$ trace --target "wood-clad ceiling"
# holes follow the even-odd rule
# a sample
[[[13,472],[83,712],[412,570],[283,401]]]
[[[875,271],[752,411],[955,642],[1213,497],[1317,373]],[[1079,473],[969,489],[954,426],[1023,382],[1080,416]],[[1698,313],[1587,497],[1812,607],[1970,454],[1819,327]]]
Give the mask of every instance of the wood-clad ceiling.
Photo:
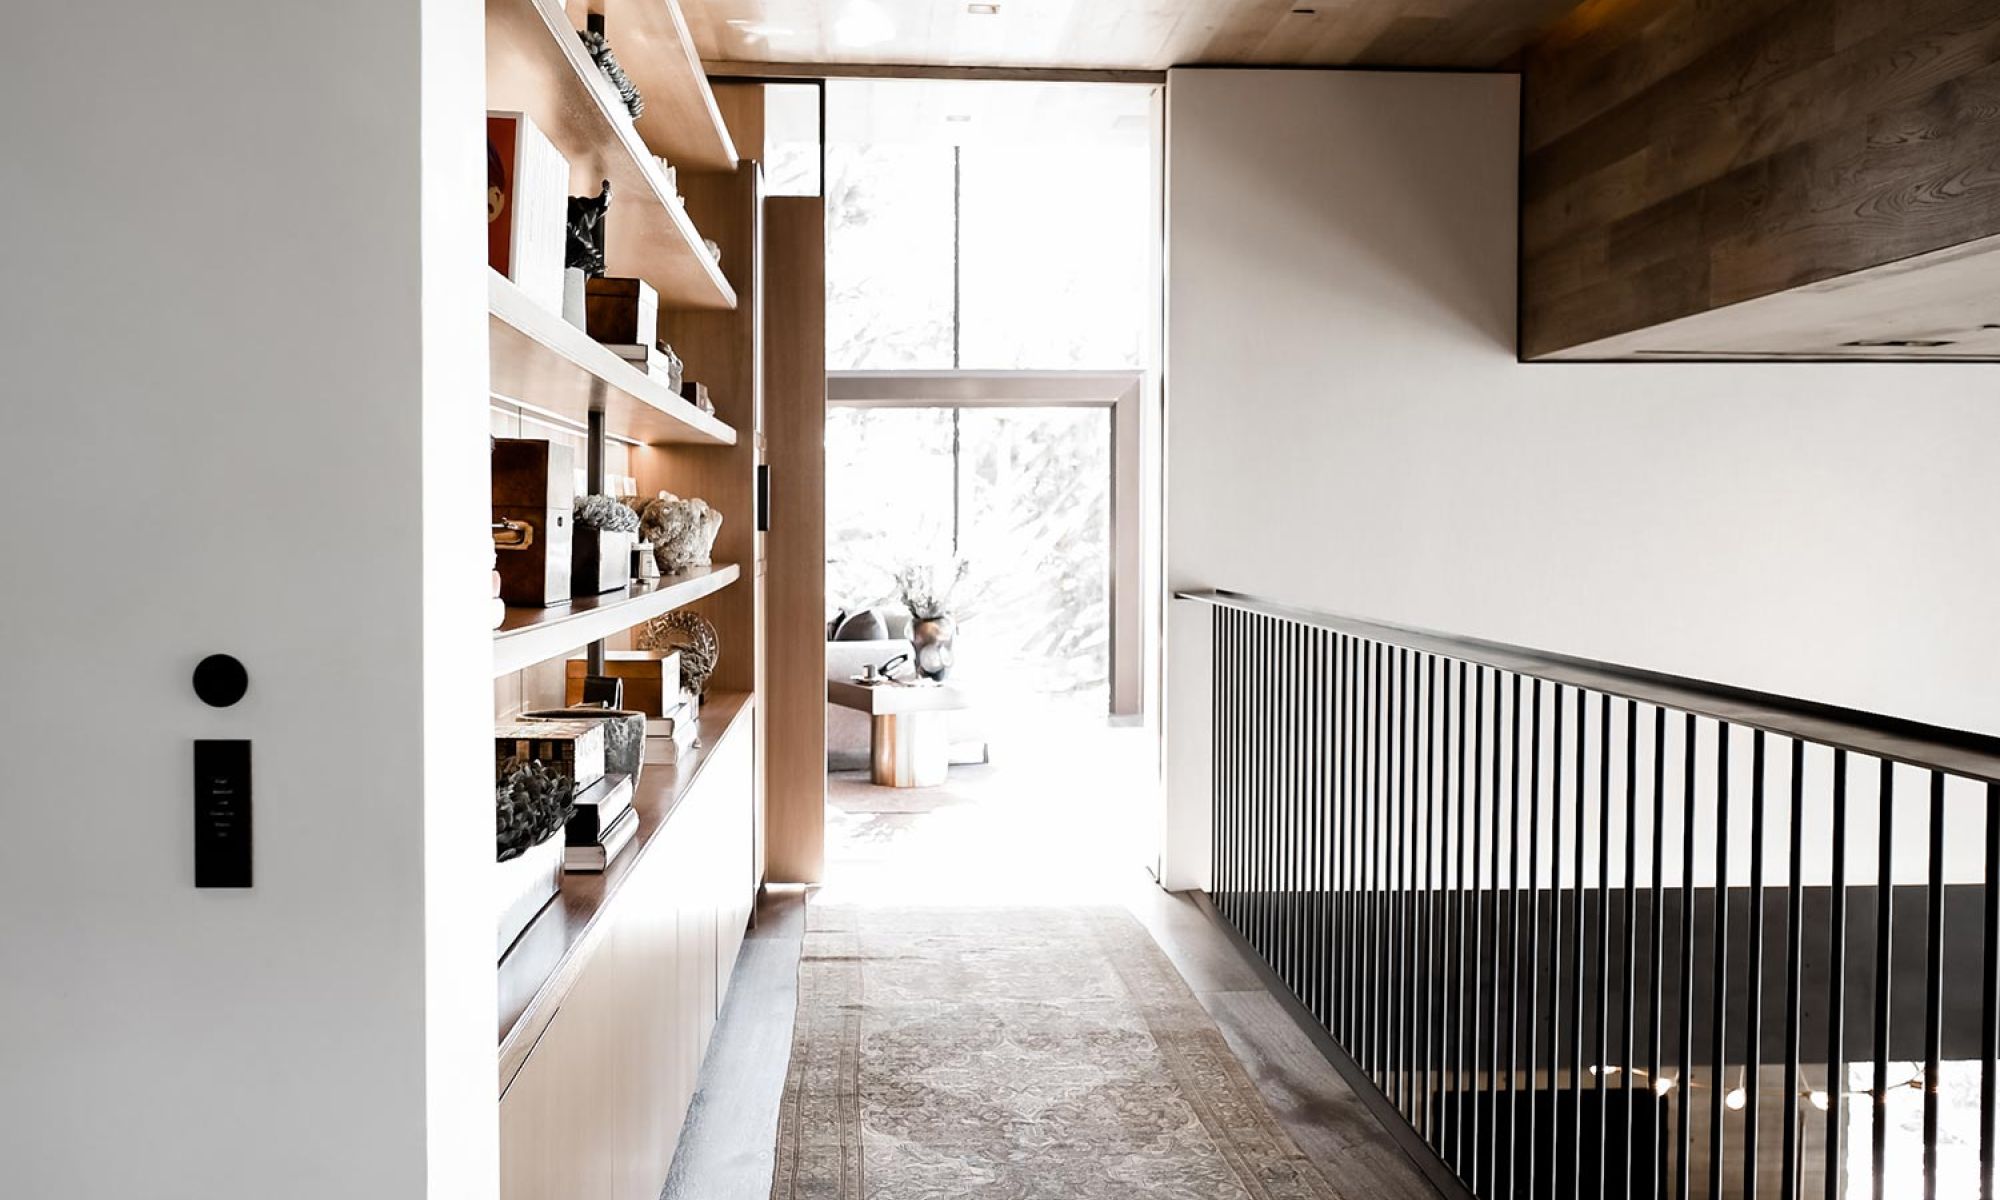
[[[1177,65],[1258,65],[1492,67],[1508,61],[1577,0],[998,0],[996,14],[974,12],[992,5],[943,0],[686,0],[683,7],[703,60],[712,63],[878,64],[909,66],[1105,70],[1158,70]]]

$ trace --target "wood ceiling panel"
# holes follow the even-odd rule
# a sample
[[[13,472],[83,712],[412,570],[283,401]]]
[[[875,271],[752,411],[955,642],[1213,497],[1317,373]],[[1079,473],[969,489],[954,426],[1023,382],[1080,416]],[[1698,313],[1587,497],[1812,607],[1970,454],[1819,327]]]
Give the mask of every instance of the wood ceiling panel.
[[[1576,0],[999,0],[997,15],[975,15],[962,0],[687,0],[683,5],[703,60],[714,62],[1072,69],[1158,70],[1177,65],[1317,65],[1488,67],[1503,64],[1576,4]]]

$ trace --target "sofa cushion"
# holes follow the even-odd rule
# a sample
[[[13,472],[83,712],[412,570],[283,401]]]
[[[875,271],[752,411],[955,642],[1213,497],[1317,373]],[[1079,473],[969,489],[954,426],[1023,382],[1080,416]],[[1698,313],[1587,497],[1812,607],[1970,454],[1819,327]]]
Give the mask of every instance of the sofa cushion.
[[[838,641],[879,641],[889,637],[889,626],[880,613],[872,609],[866,609],[848,615],[841,621],[831,640]]]

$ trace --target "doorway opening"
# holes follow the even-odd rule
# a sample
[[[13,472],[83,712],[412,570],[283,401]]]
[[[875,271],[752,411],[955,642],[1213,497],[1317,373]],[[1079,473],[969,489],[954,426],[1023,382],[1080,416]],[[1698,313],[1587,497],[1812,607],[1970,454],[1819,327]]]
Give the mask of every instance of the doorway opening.
[[[996,898],[996,890],[1056,898],[1157,860],[1151,834],[1158,759],[1155,712],[1158,610],[1156,471],[1160,290],[1157,89],[1137,85],[862,79],[824,84],[820,169],[827,209],[827,520],[829,883]]]

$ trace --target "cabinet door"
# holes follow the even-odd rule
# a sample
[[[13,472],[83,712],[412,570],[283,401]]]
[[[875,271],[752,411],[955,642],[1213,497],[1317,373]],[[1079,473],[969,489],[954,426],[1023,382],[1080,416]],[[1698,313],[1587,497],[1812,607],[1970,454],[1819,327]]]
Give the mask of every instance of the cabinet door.
[[[501,1190],[503,1200],[621,1200],[616,1184],[618,1153],[612,1124],[607,1118],[605,1067],[616,1047],[613,997],[604,976],[586,969],[500,1100]]]

